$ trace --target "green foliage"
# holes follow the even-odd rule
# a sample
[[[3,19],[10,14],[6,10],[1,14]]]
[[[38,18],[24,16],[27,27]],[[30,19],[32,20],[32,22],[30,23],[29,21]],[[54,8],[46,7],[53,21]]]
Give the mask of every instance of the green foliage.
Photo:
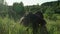
[[[41,5],[41,9],[43,12],[44,14],[46,11],[46,9],[52,8],[53,11],[58,14],[60,13],[59,9],[60,7],[60,1],[55,1],[51,2],[48,2],[44,3]]]
[[[45,14],[47,15],[46,18],[51,19],[52,19],[54,12],[52,9],[53,8],[48,7],[50,8],[47,8]]]
[[[24,11],[24,7],[22,2],[20,3],[14,3],[13,6],[13,11],[14,11],[18,14],[22,16],[22,14],[23,16],[25,12]]]
[[[4,0],[0,0],[0,4],[3,4],[4,2]]]
[[[39,5],[25,6],[24,6],[22,2],[20,3],[14,3],[13,6],[8,6],[5,4],[6,5],[0,4],[0,34],[29,34],[27,33],[32,34],[32,30],[33,29],[29,28],[29,32],[26,31],[26,27],[25,27],[18,22],[21,20],[17,20],[21,18],[19,17],[22,17],[25,13],[26,11],[28,14],[29,11],[33,13],[37,12],[39,9],[41,12],[41,9],[44,14],[45,20],[47,21],[47,25],[48,33],[51,34],[60,34],[60,9],[59,11],[60,7],[60,0],[59,2],[55,1],[56,2],[51,2],[43,3],[41,6]],[[7,15],[9,16],[6,16]],[[46,20],[46,18],[47,18],[47,19]],[[48,19],[49,19],[49,20],[48,21]]]
[[[39,4],[35,5],[29,6],[25,6],[25,10],[28,12],[30,12],[34,13],[39,10],[41,11],[40,8]]]
[[[16,19],[15,20],[15,21],[20,19],[25,13],[24,8],[24,6],[22,2],[18,3],[14,3],[13,6],[9,6],[9,14],[10,18]]]
[[[5,17],[8,13],[8,6],[3,4],[0,4],[0,16]]]
[[[23,34],[21,33],[23,32],[25,28],[18,23],[14,22],[14,20],[12,19],[7,18],[9,17],[5,17],[4,20],[1,16],[0,19],[0,34],[21,34],[19,33]]]
[[[42,12],[45,14],[45,17],[51,20],[57,21],[55,20],[57,19],[56,15],[53,14],[60,14],[60,9],[59,11],[60,5],[60,1],[56,1],[54,2],[47,2],[42,4],[41,7]]]
[[[7,16],[3,18],[1,16],[0,19],[0,34],[28,34],[27,30],[26,32],[26,27],[25,27],[18,22],[20,21],[15,22],[14,19],[7,18],[9,17]],[[48,31],[48,33],[51,34],[60,34],[60,21],[58,19],[55,23],[55,21],[47,20],[46,18],[47,24],[47,26],[46,24]],[[29,34],[32,34],[32,31],[30,27],[29,30]]]

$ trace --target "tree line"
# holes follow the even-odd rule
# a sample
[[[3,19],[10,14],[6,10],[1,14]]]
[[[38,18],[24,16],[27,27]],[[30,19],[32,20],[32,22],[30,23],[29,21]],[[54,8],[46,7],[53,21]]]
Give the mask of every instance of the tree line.
[[[29,12],[36,13],[39,10],[39,11],[42,11],[43,14],[45,15],[45,17],[51,19],[51,16],[53,16],[52,18],[55,18],[55,15],[54,14],[60,14],[60,1],[47,2],[40,5],[38,4],[37,5],[32,5],[32,6],[24,6],[23,2],[18,3],[16,2],[16,3],[13,3],[13,5],[12,6],[8,6],[7,3],[5,2],[5,4],[2,3],[2,4],[0,4],[0,16],[5,17],[7,14],[9,18],[12,18],[16,20],[19,19],[27,13],[29,13]],[[54,15],[54,16],[53,16]]]

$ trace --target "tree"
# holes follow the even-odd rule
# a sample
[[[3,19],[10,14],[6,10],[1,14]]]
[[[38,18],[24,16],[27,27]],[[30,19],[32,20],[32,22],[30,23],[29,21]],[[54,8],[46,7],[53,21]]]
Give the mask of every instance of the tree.
[[[25,13],[24,6],[22,2],[18,3],[14,3],[12,7],[14,14],[12,16],[15,20],[20,19]]]
[[[24,12],[24,7],[22,2],[18,3],[14,3],[13,6],[13,11],[17,12],[15,13],[21,16],[24,15],[25,11]]]
[[[3,9],[3,6],[4,0],[0,0],[0,11],[4,10]]]
[[[4,0],[0,0],[0,4],[3,4],[4,2]]]

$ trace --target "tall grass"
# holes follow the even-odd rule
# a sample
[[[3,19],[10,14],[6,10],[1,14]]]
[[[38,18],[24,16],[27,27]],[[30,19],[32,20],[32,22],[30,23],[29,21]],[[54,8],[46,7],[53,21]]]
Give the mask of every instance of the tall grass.
[[[25,29],[25,27],[21,25],[17,22],[16,22],[12,19],[10,19],[7,17],[4,18],[0,17],[0,34],[23,34],[23,33]]]
[[[60,21],[59,20],[55,21],[47,20],[47,27],[49,34],[60,34]]]
[[[0,19],[0,34],[28,34],[27,30],[26,32],[26,27],[25,27],[18,22],[20,21],[15,22],[14,19],[7,18],[9,17],[7,16],[3,18],[1,16]],[[48,31],[48,33],[51,34],[60,34],[60,21],[57,20],[56,22],[54,21],[47,20],[47,26],[46,24]],[[32,34],[32,30],[30,28],[29,30],[29,34]]]

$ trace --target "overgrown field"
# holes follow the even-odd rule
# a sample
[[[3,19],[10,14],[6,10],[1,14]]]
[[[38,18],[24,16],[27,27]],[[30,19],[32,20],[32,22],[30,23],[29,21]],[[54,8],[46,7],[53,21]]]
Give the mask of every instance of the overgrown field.
[[[0,34],[28,34],[28,32],[26,30],[27,27],[25,27],[18,22],[20,21],[16,21],[15,23],[14,19],[11,19],[7,17],[7,16],[3,18],[0,16]],[[56,20],[56,21],[45,19],[47,23],[47,26],[46,24],[48,31],[48,33],[51,34],[60,34],[60,20]],[[30,27],[29,32],[29,34],[32,34],[32,29]],[[60,19],[60,16],[59,17]]]

